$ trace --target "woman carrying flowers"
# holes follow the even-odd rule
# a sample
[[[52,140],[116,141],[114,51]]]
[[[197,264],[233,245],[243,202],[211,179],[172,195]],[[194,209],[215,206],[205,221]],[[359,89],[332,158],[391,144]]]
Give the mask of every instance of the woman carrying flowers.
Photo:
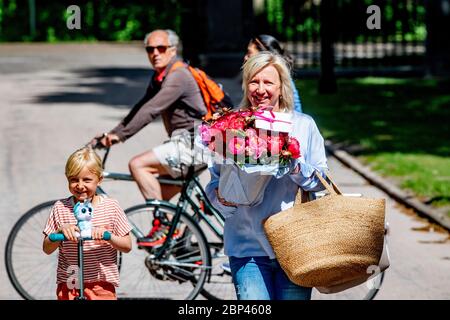
[[[321,191],[323,187],[313,173],[317,169],[320,173],[327,169],[324,141],[314,121],[310,116],[293,111],[293,97],[289,67],[281,56],[268,52],[261,52],[249,59],[243,66],[243,87],[244,97],[241,103],[242,112],[226,114],[228,121],[218,121],[209,128],[199,129],[203,140],[209,139],[208,148],[216,152],[221,146],[226,157],[232,156],[234,163],[253,161],[254,166],[265,166],[275,163],[288,170],[287,174],[275,175],[261,175],[259,179],[266,179],[261,199],[257,203],[249,205],[236,204],[223,196],[220,186],[223,162],[213,164],[210,169],[211,179],[205,190],[213,204],[226,218],[224,238],[225,252],[229,257],[232,275],[238,299],[245,300],[258,300],[311,299],[311,289],[298,286],[290,281],[278,263],[263,230],[263,221],[270,216],[292,206],[299,188],[306,191]],[[270,122],[270,126],[276,124],[264,114],[264,110],[275,113],[279,112],[289,117],[292,126],[289,133],[280,132],[278,135],[266,134],[261,135],[262,130],[249,128],[249,124],[256,119]],[[210,139],[218,132],[231,127],[233,135],[221,139]]]

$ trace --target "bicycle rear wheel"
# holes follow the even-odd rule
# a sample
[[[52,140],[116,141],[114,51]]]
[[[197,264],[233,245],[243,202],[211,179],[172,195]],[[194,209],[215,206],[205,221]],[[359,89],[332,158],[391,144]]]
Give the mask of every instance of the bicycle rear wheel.
[[[205,202],[203,193],[197,189],[195,195],[190,198],[198,208],[205,214],[203,217],[196,213],[193,206],[188,206],[187,212],[194,220],[204,233],[208,242],[210,249],[212,266],[210,274],[207,278],[200,294],[209,300],[229,300],[236,299],[236,295],[230,271],[228,257],[224,254],[223,231],[223,218],[220,218],[214,214]]]
[[[210,271],[211,261],[208,244],[202,231],[188,214],[182,212],[177,226],[178,234],[174,237],[170,248],[165,251],[163,259],[156,261],[152,259],[152,254],[156,250],[148,247],[138,247],[122,257],[120,274],[121,284],[118,290],[118,297],[122,299],[165,299],[190,300],[195,298],[201,290]],[[143,204],[124,210],[133,228],[132,233],[136,239],[148,234],[152,227],[153,215],[156,209],[167,218],[166,226],[167,228],[176,213],[176,209],[173,205],[161,202],[157,204]]]
[[[42,251],[43,233],[44,228],[52,207],[56,200],[43,203],[31,209],[22,216],[14,226],[9,235],[7,240],[5,252],[5,259],[7,274],[13,286],[22,298],[30,300],[51,299],[56,299],[56,284],[57,254],[47,255]]]

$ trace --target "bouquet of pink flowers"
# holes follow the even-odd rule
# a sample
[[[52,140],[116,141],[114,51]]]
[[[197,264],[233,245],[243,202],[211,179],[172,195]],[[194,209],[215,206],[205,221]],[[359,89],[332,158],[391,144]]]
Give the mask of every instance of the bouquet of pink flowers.
[[[296,159],[300,157],[300,146],[297,139],[288,135],[290,121],[279,119],[280,113],[265,110],[264,108],[241,111],[232,111],[226,108],[220,113],[215,114],[210,121],[202,124],[199,129],[202,144],[207,147],[217,155],[221,156],[226,159],[231,160],[241,167],[247,164],[256,164],[260,165],[273,164],[284,166],[288,165],[292,159]],[[270,124],[277,123],[286,124],[287,129],[284,131],[278,131],[262,129],[257,123],[262,121]]]
[[[220,169],[219,194],[228,201],[243,205],[256,205],[262,201],[265,188],[273,176],[279,178],[289,172],[289,167],[300,155],[300,146],[298,140],[288,135],[293,126],[290,120],[291,114],[275,112],[271,111],[270,107],[262,107],[257,109],[253,108],[246,110],[233,111],[225,108],[220,113],[214,114],[211,120],[201,124],[198,128],[197,140],[202,147],[207,148],[213,153],[214,162],[222,165]]]

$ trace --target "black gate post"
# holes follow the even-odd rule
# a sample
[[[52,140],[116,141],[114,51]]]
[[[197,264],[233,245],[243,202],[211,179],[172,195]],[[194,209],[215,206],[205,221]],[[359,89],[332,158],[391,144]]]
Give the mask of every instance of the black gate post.
[[[232,77],[239,73],[243,60],[247,44],[253,32],[253,6],[252,1],[230,0],[196,0],[190,1],[190,5],[183,8],[182,26],[183,56],[191,61],[192,63],[202,67],[210,75],[214,77]]]
[[[450,74],[450,41],[448,41],[448,32],[450,29],[450,5],[448,0],[426,0],[425,4],[426,6],[426,22],[427,28],[426,51],[427,74],[432,75],[441,76]]]
[[[198,67],[200,64],[199,56],[201,52],[204,52],[207,46],[207,36],[206,5],[207,0],[191,0],[189,1],[181,1],[182,10],[181,17],[180,39],[183,45],[182,55],[184,59],[189,61],[194,66]]]
[[[334,69],[334,46],[336,22],[335,14],[337,14],[335,1],[321,1],[320,8],[320,26],[321,48],[321,75],[319,81],[319,93],[333,93],[337,91],[337,87]]]

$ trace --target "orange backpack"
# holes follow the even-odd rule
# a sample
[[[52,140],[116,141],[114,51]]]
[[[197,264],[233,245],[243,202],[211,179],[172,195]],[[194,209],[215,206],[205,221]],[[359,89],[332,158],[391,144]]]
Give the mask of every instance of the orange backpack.
[[[203,120],[210,120],[219,107],[227,107],[232,108],[232,104],[231,100],[224,92],[218,84],[207,76],[205,72],[197,68],[195,68],[181,61],[176,61],[172,66],[169,72],[171,72],[181,67],[187,67],[187,68],[193,76],[198,85],[204,101],[205,105],[207,109],[207,114],[203,116]]]

